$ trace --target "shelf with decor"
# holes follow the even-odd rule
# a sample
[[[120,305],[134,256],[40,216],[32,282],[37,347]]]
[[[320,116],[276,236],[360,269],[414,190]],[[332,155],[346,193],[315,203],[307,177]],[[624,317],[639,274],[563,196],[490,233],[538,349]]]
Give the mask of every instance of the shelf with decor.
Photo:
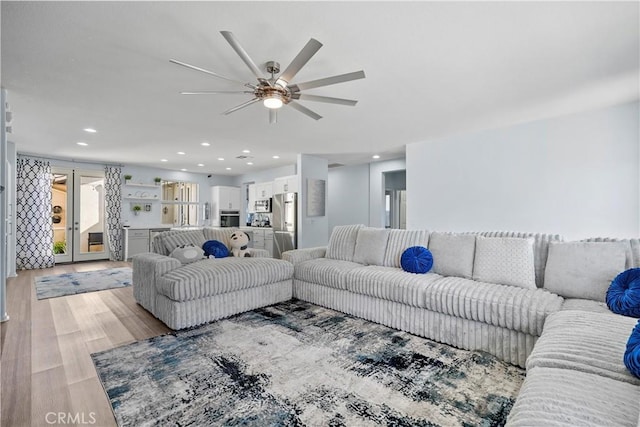
[[[126,196],[122,198],[125,200],[133,200],[152,201],[157,201],[161,200],[157,197],[146,197],[130,196]]]
[[[158,184],[153,184],[135,183],[125,183],[125,186],[135,187],[154,188],[160,188],[160,185]]]

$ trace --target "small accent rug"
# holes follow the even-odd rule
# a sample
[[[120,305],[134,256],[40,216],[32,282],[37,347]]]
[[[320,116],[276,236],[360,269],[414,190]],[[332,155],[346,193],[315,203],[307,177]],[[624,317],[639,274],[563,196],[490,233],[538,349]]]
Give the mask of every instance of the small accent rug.
[[[37,299],[44,299],[83,293],[131,286],[132,282],[132,269],[129,267],[114,268],[84,272],[79,272],[37,277],[35,280]]]
[[[305,302],[294,300],[238,315],[200,327],[153,338],[91,355],[120,426],[182,425],[205,426],[352,426],[382,425],[393,426],[498,426],[504,424],[524,379],[524,370],[501,361],[486,353],[461,350]]]

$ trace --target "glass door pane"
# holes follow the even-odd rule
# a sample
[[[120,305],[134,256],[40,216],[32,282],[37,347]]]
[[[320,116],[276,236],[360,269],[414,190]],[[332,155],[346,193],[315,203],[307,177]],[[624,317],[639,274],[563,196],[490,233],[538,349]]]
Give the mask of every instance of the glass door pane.
[[[72,207],[73,195],[73,175],[72,171],[63,169],[53,169],[51,177],[52,199],[51,215],[54,237],[53,250],[56,263],[72,262],[73,245],[72,232],[73,210],[69,208]]]
[[[74,261],[80,261],[102,259],[108,258],[108,247],[106,243],[105,203],[104,192],[104,173],[100,171],[76,171],[74,182]]]

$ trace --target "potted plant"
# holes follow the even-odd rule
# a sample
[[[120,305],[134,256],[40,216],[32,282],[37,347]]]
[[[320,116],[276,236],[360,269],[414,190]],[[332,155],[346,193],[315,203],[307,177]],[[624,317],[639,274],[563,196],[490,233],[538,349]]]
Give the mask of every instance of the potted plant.
[[[161,184],[162,178],[160,177],[155,177],[154,180],[155,184],[159,186]]]
[[[132,179],[132,175],[128,174],[125,174],[124,176],[125,184],[128,184],[131,179]]]
[[[53,248],[53,253],[56,254],[64,254],[66,251],[66,242],[64,241],[58,241],[54,243]]]
[[[142,210],[142,206],[138,205],[134,205],[132,208],[133,212],[134,210],[134,215],[138,215],[141,210]]]

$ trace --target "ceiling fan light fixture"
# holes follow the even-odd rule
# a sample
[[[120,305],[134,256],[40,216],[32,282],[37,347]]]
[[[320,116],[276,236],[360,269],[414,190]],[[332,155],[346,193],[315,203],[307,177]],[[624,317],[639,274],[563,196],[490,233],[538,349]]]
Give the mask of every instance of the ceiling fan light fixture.
[[[266,108],[273,109],[277,109],[282,107],[283,103],[282,96],[276,93],[274,93],[268,96],[269,97],[264,98],[263,103]]]

